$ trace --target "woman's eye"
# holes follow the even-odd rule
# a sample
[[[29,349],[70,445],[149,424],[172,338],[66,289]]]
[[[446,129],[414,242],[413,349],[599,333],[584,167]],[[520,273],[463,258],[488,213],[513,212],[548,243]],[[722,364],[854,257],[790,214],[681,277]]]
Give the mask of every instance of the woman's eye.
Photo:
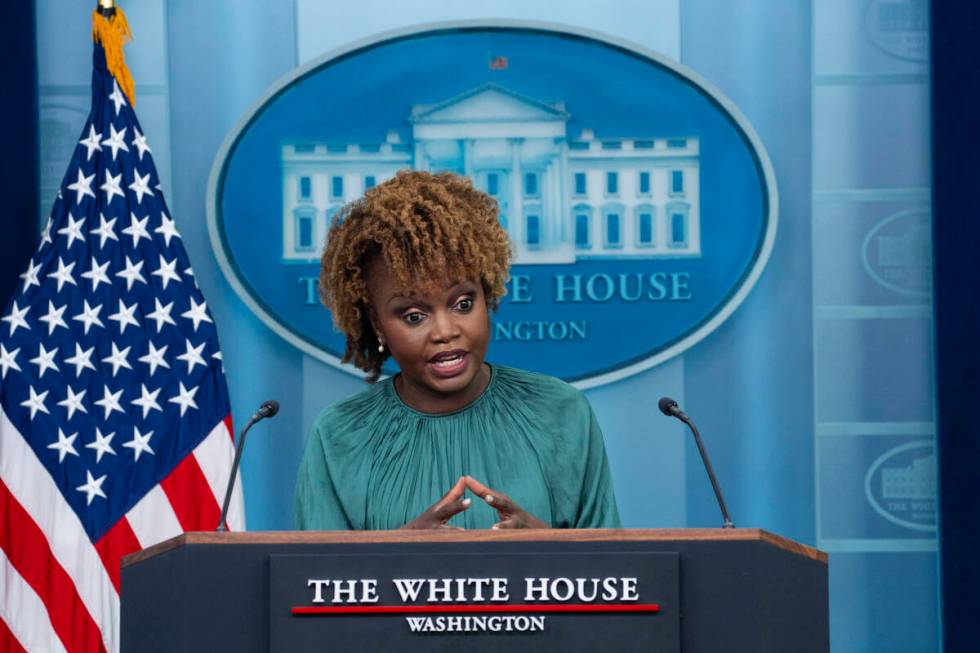
[[[458,301],[456,305],[457,309],[463,312],[467,312],[472,309],[473,305],[473,300],[470,298],[463,298]]]
[[[407,324],[414,325],[420,323],[424,317],[423,313],[416,311],[415,311],[404,314],[402,318]]]

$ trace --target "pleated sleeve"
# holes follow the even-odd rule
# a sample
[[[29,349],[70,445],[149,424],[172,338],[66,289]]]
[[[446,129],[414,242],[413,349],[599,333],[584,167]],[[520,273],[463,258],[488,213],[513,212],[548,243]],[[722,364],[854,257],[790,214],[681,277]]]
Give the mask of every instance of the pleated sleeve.
[[[349,530],[353,527],[343,508],[338,491],[331,476],[329,467],[323,444],[323,415],[310,430],[298,472],[294,499],[295,525],[298,530]]]
[[[579,501],[579,511],[574,524],[574,528],[620,528],[621,524],[614,495],[611,476],[602,433],[595,416],[590,407],[588,436],[584,453],[586,460],[584,468]]]

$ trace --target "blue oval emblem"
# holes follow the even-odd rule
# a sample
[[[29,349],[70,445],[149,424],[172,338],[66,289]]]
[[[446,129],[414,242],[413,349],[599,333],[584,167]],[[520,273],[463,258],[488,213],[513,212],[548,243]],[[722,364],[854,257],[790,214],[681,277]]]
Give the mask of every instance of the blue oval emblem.
[[[935,531],[937,516],[937,462],[934,443],[930,441],[918,441],[896,447],[886,452],[873,462],[865,475],[865,490],[866,498],[877,513],[892,523],[917,531]]]
[[[775,238],[777,202],[772,166],[756,134],[734,105],[694,72],[653,52],[607,37],[563,27],[461,23],[388,34],[344,48],[298,70],[276,84],[230,134],[215,161],[209,186],[209,226],[215,254],[234,289],[265,323],[302,350],[342,369],[360,373],[339,363],[345,341],[330,326],[317,300],[318,259],[330,221],[340,207],[403,168],[453,171],[467,176],[499,202],[501,222],[511,235],[516,255],[509,290],[493,322],[490,361],[540,370],[588,387],[623,378],[682,353],[720,325],[744,299],[765,267]]]

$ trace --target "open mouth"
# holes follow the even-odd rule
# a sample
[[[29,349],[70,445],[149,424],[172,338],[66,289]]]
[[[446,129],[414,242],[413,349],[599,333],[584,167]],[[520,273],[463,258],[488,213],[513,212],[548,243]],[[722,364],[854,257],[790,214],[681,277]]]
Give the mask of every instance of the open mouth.
[[[463,370],[466,366],[468,357],[467,353],[461,350],[452,350],[454,351],[442,352],[430,359],[430,364],[433,371],[436,375],[444,377],[454,376]]]

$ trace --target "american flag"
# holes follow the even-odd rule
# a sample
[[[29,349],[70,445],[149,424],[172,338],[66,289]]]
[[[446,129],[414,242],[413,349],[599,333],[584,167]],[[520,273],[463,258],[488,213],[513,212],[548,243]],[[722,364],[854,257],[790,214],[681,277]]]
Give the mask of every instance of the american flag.
[[[128,98],[107,68],[105,51],[95,44],[92,108],[37,249],[0,323],[0,650],[59,651],[116,651],[119,647],[120,557],[185,531],[215,529],[233,455],[229,401],[215,326],[161,192],[150,148]],[[237,487],[228,526],[235,531],[245,526],[240,492]]]
[[[488,70],[504,70],[508,68],[509,63],[507,57],[503,56],[492,56],[488,54]]]

